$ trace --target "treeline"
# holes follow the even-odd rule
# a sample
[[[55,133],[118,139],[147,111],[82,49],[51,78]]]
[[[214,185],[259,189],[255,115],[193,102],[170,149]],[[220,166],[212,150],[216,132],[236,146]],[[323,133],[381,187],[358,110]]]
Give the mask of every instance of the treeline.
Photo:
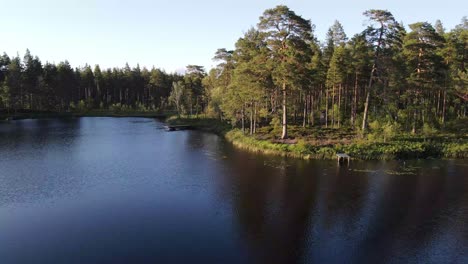
[[[22,61],[19,57],[9,58],[5,53],[0,59],[0,108],[65,111],[96,108],[115,109],[122,108],[165,111],[170,109],[177,110],[179,114],[204,114],[224,120],[253,134],[262,126],[272,127],[283,138],[288,138],[288,124],[330,128],[349,127],[363,134],[370,128],[375,133],[414,132],[442,129],[447,122],[460,120],[466,116],[468,93],[467,55],[468,21],[464,17],[459,25],[447,32],[439,20],[433,25],[426,22],[419,22],[408,25],[409,31],[386,10],[369,10],[363,13],[368,19],[368,26],[360,33],[348,38],[342,25],[337,21],[330,27],[325,41],[321,42],[314,36],[314,25],[285,6],[280,5],[263,13],[256,27],[250,29],[236,42],[234,50],[219,49],[214,55],[218,65],[207,74],[201,66],[189,65],[184,75],[170,74],[158,69],[145,69],[125,67],[102,70],[97,66],[93,69],[89,66],[73,69],[66,60],[57,65],[48,63],[44,65],[27,51]]]
[[[123,68],[116,68],[101,70],[100,66],[96,65],[93,70],[89,65],[79,68],[72,68],[66,60],[57,64],[49,63],[42,64],[40,58],[32,55],[28,49],[22,60],[19,56],[10,58],[5,52],[0,58],[0,108],[9,111],[56,111],[60,112],[71,111],[83,111],[96,109],[155,111],[165,111],[169,106],[168,98],[171,92],[173,83],[181,82],[194,91],[202,91],[201,79],[204,75],[203,67],[190,65],[185,76],[174,73],[167,73],[163,70],[154,68],[150,70],[138,67],[130,68],[128,64]],[[201,111],[200,106],[194,108]],[[197,92],[193,95],[195,96],[201,93]]]
[[[330,27],[325,42],[321,43],[315,38],[312,24],[285,6],[278,6],[265,11],[256,27],[249,30],[235,43],[235,50],[218,49],[214,58],[219,61],[217,68],[211,70],[205,81],[206,88],[210,91],[210,109],[223,117],[239,123],[242,128],[250,128],[250,134],[255,133],[259,123],[280,127],[282,138],[286,138],[289,124],[338,128],[343,126],[350,127],[363,133],[370,127],[376,133],[392,133],[403,131],[418,133],[422,130],[441,129],[447,121],[465,117],[468,97],[468,78],[466,66],[467,57],[468,23],[466,18],[452,30],[446,31],[439,20],[434,26],[426,22],[420,22],[409,25],[409,32],[386,10],[369,10],[364,13],[370,24],[360,33],[348,38],[341,24],[337,21]]]

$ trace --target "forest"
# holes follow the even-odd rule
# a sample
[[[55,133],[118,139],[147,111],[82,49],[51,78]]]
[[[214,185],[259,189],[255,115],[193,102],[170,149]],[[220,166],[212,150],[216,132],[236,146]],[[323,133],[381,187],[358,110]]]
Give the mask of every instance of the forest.
[[[101,69],[99,65],[74,68],[66,61],[56,64],[42,61],[27,50],[22,60],[19,55],[11,57],[4,53],[0,58],[0,113],[14,113],[24,111],[83,112],[105,108],[110,111],[150,111],[159,112],[176,111],[178,115],[215,118],[240,129],[247,134],[255,134],[264,131],[275,134],[278,139],[288,139],[290,128],[321,129],[342,129],[361,136],[372,132],[376,135],[389,138],[398,133],[417,134],[442,131],[449,122],[467,124],[468,77],[467,68],[468,19],[464,16],[459,24],[447,31],[440,20],[435,23],[417,22],[405,26],[387,10],[367,10],[362,14],[368,23],[361,33],[348,37],[341,22],[336,21],[329,29],[325,40],[318,40],[314,34],[314,24],[286,7],[281,5],[264,11],[255,27],[250,28],[235,44],[234,50],[221,48],[213,53],[217,66],[207,72],[202,66],[188,65],[185,74],[168,73],[161,69],[131,68],[127,65],[123,68]]]

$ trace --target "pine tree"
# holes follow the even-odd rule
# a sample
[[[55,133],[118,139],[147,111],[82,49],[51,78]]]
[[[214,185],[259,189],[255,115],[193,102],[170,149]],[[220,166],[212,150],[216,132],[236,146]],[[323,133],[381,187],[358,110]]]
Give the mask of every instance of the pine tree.
[[[285,140],[288,136],[287,129],[287,90],[296,86],[300,77],[307,71],[307,65],[311,60],[311,55],[310,44],[313,40],[312,35],[312,27],[310,21],[303,18],[285,6],[280,5],[274,8],[266,10],[260,18],[258,27],[261,32],[265,33],[266,41],[271,53],[272,63],[273,67],[272,72],[273,79],[278,87],[280,87],[283,95],[282,102],[283,115],[282,118],[282,133],[281,138]]]
[[[401,41],[399,38],[400,34],[399,33],[402,28],[389,11],[383,10],[376,10],[372,9],[364,12],[364,15],[370,19],[371,24],[364,32],[374,52],[372,66],[367,87],[366,98],[363,116],[362,127],[362,135],[366,132],[370,99],[370,95],[373,90],[373,86],[378,80],[382,83],[385,76],[385,70],[383,58],[391,47],[396,44],[398,45]]]
[[[340,125],[340,115],[339,111],[334,111],[339,110],[340,106],[341,96],[341,89],[346,77],[345,52],[345,48],[342,46],[338,46],[335,50],[331,59],[329,68],[327,73],[326,86],[329,91],[331,88],[332,96],[332,127],[336,126],[335,125],[335,121],[337,118],[338,128]],[[338,95],[338,108],[335,107],[335,100]]]
[[[409,71],[409,75],[407,79],[409,85],[408,94],[412,108],[412,132],[416,134],[417,124],[424,115],[422,111],[426,110],[426,114],[432,110],[430,108],[425,110],[423,104],[428,101],[423,99],[423,94],[429,94],[437,87],[443,86],[444,74],[444,69],[442,57],[436,52],[443,46],[444,40],[428,22],[419,22],[409,25],[412,31],[406,35],[404,43],[404,53],[406,57]]]

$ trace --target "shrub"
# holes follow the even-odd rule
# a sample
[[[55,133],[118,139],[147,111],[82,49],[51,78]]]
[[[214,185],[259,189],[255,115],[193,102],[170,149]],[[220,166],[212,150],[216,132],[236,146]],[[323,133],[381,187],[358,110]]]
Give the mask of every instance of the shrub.
[[[80,100],[78,103],[77,107],[76,108],[79,112],[83,112],[87,111],[87,107],[85,102],[83,101],[85,100]]]
[[[113,104],[108,108],[112,111],[116,113],[120,112],[122,109],[122,105],[120,103],[116,103],[114,104]]]

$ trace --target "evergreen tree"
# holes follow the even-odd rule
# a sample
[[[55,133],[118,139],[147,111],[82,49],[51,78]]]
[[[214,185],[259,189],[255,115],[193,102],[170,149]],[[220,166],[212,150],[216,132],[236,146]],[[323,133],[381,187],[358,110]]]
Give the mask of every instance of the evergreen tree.
[[[285,6],[281,5],[274,8],[266,10],[260,20],[258,27],[261,32],[265,33],[266,38],[266,42],[270,50],[273,63],[272,74],[275,84],[280,87],[283,95],[282,102],[282,133],[281,138],[284,139],[288,137],[287,130],[287,89],[297,87],[298,79],[306,73],[307,69],[307,65],[311,60],[311,55],[310,44],[313,40],[312,35],[312,27],[310,21],[303,18]]]
[[[362,133],[366,133],[369,106],[370,102],[370,95],[373,90],[373,85],[378,81],[381,85],[385,85],[385,73],[386,75],[384,64],[384,59],[393,45],[397,45],[401,42],[400,35],[401,27],[390,12],[386,10],[376,10],[372,9],[364,12],[364,15],[369,18],[371,23],[364,32],[374,52],[372,66],[366,93],[366,98],[363,116],[362,127]]]
[[[20,60],[19,55],[11,59],[9,64],[7,65],[7,69],[5,78],[3,86],[3,95],[2,97],[4,101],[8,102],[7,105],[15,110],[19,109],[23,109],[24,103],[23,101],[24,97],[23,90],[24,92],[23,75],[23,65]]]
[[[338,128],[340,125],[340,116],[339,109],[340,111],[341,93],[342,87],[345,80],[346,74],[346,66],[345,64],[346,58],[345,48],[342,46],[338,46],[335,50],[333,54],[327,74],[326,85],[327,89],[332,91],[332,127],[335,126],[335,119],[337,120]],[[338,94],[338,105],[336,109],[335,105],[335,98]]]
[[[407,80],[410,88],[407,91],[412,110],[412,132],[415,133],[419,119],[432,112],[431,105],[428,105],[429,100],[423,100],[423,94],[431,94],[437,88],[443,85],[444,75],[445,71],[442,58],[437,52],[443,45],[444,40],[428,22],[419,22],[409,25],[412,31],[407,34],[404,43],[404,53],[407,59],[409,74]]]
[[[184,81],[187,89],[186,93],[189,105],[190,115],[193,115],[194,109],[197,116],[201,112],[203,112],[205,107],[207,104],[206,99],[206,95],[203,88],[202,81],[206,74],[203,66],[195,65],[188,65],[186,68],[186,73],[184,77]]]
[[[250,134],[256,133],[257,114],[262,100],[265,96],[267,88],[270,84],[270,70],[267,63],[269,51],[261,33],[252,29],[245,34],[244,38],[239,39],[236,44],[236,49],[233,56],[236,63],[232,79],[232,87],[235,87],[237,95],[240,100],[242,122],[246,120],[245,116],[248,115],[250,120]],[[242,124],[243,129],[246,126]]]

